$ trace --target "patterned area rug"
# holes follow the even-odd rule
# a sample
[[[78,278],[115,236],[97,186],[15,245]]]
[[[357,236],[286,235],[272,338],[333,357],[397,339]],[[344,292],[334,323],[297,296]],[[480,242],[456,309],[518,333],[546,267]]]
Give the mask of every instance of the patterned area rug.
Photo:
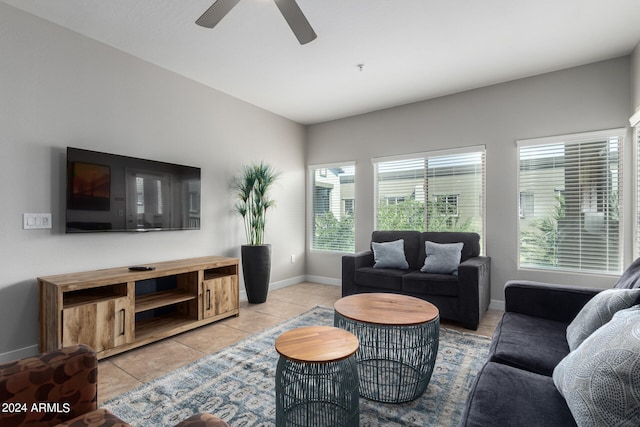
[[[198,412],[209,412],[225,420],[232,426],[258,426],[263,427],[275,425],[275,373],[278,355],[274,347],[275,340],[281,333],[300,326],[317,325],[333,325],[333,309],[319,306],[309,311],[190,364],[167,375],[108,401],[103,406],[136,427],[161,426],[171,426]],[[457,426],[470,386],[488,356],[490,340],[485,337],[441,328],[439,349],[434,372],[426,392],[417,400],[403,404],[384,404],[360,398],[360,426]]]

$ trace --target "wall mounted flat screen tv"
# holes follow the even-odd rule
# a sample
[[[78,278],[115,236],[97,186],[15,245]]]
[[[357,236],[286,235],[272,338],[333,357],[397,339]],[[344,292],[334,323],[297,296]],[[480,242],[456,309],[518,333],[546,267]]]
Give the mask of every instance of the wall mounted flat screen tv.
[[[200,168],[93,151],[67,147],[66,209],[66,233],[182,230],[200,229],[201,172]]]

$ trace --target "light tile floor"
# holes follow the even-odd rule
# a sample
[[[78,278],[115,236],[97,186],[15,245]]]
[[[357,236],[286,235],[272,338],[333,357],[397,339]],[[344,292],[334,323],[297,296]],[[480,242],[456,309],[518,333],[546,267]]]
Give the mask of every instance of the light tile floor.
[[[240,303],[240,316],[230,318],[133,350],[99,361],[98,404],[145,383],[165,375],[174,370],[208,354],[219,350],[258,332],[304,312],[317,305],[331,307],[341,296],[341,287],[306,282],[269,292],[266,303],[260,304],[250,304],[245,301]],[[445,327],[487,336],[491,336],[503,312],[496,310],[490,310],[484,315],[477,331],[470,331],[444,320],[440,323]]]

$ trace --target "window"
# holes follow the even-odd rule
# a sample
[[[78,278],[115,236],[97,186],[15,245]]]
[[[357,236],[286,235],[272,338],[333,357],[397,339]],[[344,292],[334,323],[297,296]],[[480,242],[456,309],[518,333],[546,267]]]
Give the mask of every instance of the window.
[[[350,163],[332,165],[314,166],[309,167],[309,171],[311,190],[311,211],[310,215],[311,227],[311,249],[319,251],[354,252],[355,248],[355,231],[354,227],[355,203],[355,165]]]
[[[446,215],[450,217],[459,217],[458,204],[458,194],[435,194],[432,199],[434,203],[434,212],[438,215]]]
[[[374,159],[376,191],[376,229],[381,230],[456,231],[472,231],[484,236],[484,225],[485,147],[471,147],[466,149],[428,153],[392,158]]]
[[[519,261],[521,267],[590,272],[620,273],[622,263],[621,243],[622,179],[622,144],[624,129],[606,131],[522,141],[518,141],[520,210],[519,229]]]
[[[354,215],[355,211],[355,201],[352,197],[351,199],[345,199],[343,200],[344,206],[344,213],[347,215]]]
[[[534,200],[534,196],[532,192],[528,191],[520,191],[519,196],[519,216],[522,220],[522,218],[527,218],[533,215],[534,210],[534,206],[533,202]]]

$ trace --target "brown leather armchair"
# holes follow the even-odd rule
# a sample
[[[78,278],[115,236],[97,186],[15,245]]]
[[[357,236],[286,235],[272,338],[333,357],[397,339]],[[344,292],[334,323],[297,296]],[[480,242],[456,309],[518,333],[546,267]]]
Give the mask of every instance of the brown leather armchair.
[[[98,363],[95,352],[87,345],[76,345],[41,354],[37,356],[22,359],[0,365],[0,426],[7,427],[29,426],[38,427],[62,426],[75,427],[99,426],[104,427],[118,427],[131,426],[107,410],[97,407],[97,379]],[[180,423],[175,427],[216,427],[229,426],[226,422],[210,414],[197,414]]]

